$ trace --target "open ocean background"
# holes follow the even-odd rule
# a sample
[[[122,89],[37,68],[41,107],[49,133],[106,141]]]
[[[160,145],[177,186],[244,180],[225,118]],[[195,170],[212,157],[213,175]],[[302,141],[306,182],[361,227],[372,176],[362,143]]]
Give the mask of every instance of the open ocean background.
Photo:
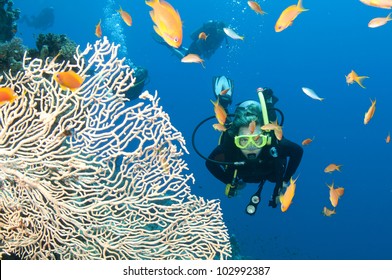
[[[101,18],[103,35],[123,46],[121,54],[134,64],[148,69],[150,81],[145,88],[151,92],[158,90],[161,104],[175,126],[185,137],[190,154],[184,157],[196,179],[192,192],[205,199],[220,199],[224,219],[240,255],[246,259],[392,259],[392,144],[386,144],[385,139],[392,126],[391,108],[392,104],[392,22],[373,30],[366,25],[373,18],[386,16],[392,11],[364,5],[358,0],[303,1],[303,6],[310,10],[300,14],[291,26],[279,34],[274,31],[275,22],[285,7],[296,4],[296,0],[258,1],[267,14],[262,16],[251,10],[246,1],[220,0],[172,0],[168,1],[179,11],[183,22],[183,46],[188,47],[191,42],[190,34],[208,20],[221,20],[246,38],[242,42],[229,39],[229,45],[223,44],[210,59],[205,61],[205,70],[201,65],[181,63],[169,50],[152,39],[153,25],[149,15],[150,8],[142,0],[67,0],[14,0],[14,7],[21,9],[21,15],[37,15],[44,8],[53,6],[55,15],[54,25],[45,31],[32,28],[19,22],[17,35],[27,47],[35,48],[35,38],[40,33],[65,34],[84,49],[87,43],[95,43],[95,26]],[[231,113],[238,102],[250,99],[257,100],[256,87],[271,87],[280,101],[275,105],[285,113],[284,136],[299,144],[306,138],[314,137],[314,142],[304,148],[303,160],[295,176],[299,176],[294,202],[286,213],[267,207],[274,185],[266,182],[256,216],[245,215],[245,208],[258,185],[249,183],[235,198],[228,199],[224,194],[225,186],[208,172],[203,159],[196,154],[191,144],[192,131],[198,123],[213,114],[212,77],[224,74],[235,81],[234,98]],[[204,125],[196,137],[197,148],[207,156],[217,144],[219,133],[214,131],[210,125]],[[345,194],[340,200],[334,216],[326,217],[320,213],[325,205],[330,209],[328,182],[345,188]],[[356,84],[346,85],[345,76],[352,70],[370,78],[364,80],[365,90]],[[133,16],[133,26],[127,27],[116,12],[120,5]],[[371,103],[369,99],[377,100],[375,115],[368,125],[363,124],[364,115]],[[310,87],[320,96],[326,98],[322,102],[311,99],[302,92],[301,87]],[[328,174],[322,170],[330,163],[343,164],[342,171]]]

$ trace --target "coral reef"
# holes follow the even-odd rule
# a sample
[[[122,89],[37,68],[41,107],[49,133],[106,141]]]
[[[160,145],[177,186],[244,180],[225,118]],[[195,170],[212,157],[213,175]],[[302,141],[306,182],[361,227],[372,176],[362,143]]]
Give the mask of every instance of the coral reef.
[[[10,71],[14,73],[18,72],[18,71],[22,70],[22,66],[23,56],[27,48],[22,44],[22,39],[15,37],[8,42],[0,43],[0,75],[4,74],[4,72],[8,72]]]
[[[18,96],[17,100],[0,106],[0,255],[13,255],[24,259],[228,259],[231,255],[231,248],[227,228],[224,223],[219,201],[204,199],[191,194],[190,184],[194,179],[182,157],[187,150],[183,136],[171,123],[168,115],[158,103],[158,94],[141,93],[137,103],[127,104],[125,94],[135,83],[131,68],[117,57],[119,45],[110,44],[105,37],[81,52],[78,48],[75,54],[75,64],[69,61],[58,63],[57,58],[33,59],[23,56],[23,70],[15,74],[7,73],[0,77],[0,87],[10,87]],[[83,80],[83,84],[75,90],[63,90],[54,77],[58,72],[74,70]]]
[[[74,57],[77,45],[77,44],[71,40],[64,34],[57,34],[49,33],[47,34],[39,34],[37,38],[36,43],[37,50],[30,49],[28,53],[29,57],[35,58],[39,58],[43,60],[48,57],[54,57],[61,52],[60,56],[58,57],[59,61],[69,61],[75,63]]]
[[[0,43],[0,75],[11,70],[13,73],[22,70],[22,63],[24,52],[27,51],[30,58],[39,58],[43,60],[54,57],[60,53],[56,60],[57,62],[64,61],[70,61],[71,63],[75,63],[74,56],[76,52],[77,45],[65,35],[48,33],[49,34],[39,34],[36,43],[37,49],[27,49],[23,44],[21,39],[15,36],[11,41]]]
[[[20,15],[20,10],[18,9],[14,9],[13,6],[13,2],[10,0],[0,0],[0,43],[2,43],[11,40],[14,36],[17,31],[17,27],[16,20],[18,20]]]

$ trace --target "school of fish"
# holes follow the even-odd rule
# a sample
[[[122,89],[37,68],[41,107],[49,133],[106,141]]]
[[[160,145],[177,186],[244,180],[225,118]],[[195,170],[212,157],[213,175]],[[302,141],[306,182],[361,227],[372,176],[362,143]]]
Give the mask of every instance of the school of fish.
[[[178,49],[182,44],[183,38],[183,28],[180,14],[169,2],[162,0],[146,0],[145,4],[152,8],[150,12],[150,17],[154,24],[153,29],[168,45]],[[292,26],[295,19],[302,13],[310,10],[303,7],[302,0],[298,0],[298,2],[289,6],[282,11],[276,21],[274,28],[277,33],[281,32]],[[54,73],[53,78],[63,90],[77,91],[83,84],[84,78],[73,71],[66,71],[62,72]],[[333,209],[324,206],[322,214],[329,217],[336,214],[336,208],[340,199],[344,193],[344,187],[335,188],[333,181],[332,184],[327,184],[329,191],[329,199]],[[279,201],[281,205],[281,211],[286,212],[292,203],[295,193],[297,179],[290,178],[290,183],[283,193],[279,194]],[[219,103],[219,96],[216,102],[212,101],[216,118],[219,123],[213,124],[213,128],[220,132],[226,131],[227,112]],[[12,87],[0,87],[0,106],[7,104],[11,104],[20,98]],[[365,89],[364,80],[370,78],[367,76],[360,76],[353,69],[345,76],[347,85],[358,84],[361,88]],[[276,138],[280,141],[283,137],[283,131],[281,126],[276,121],[264,125],[259,128],[265,131],[273,131]],[[383,9],[392,9],[392,0],[358,0],[366,5]],[[385,25],[392,20],[391,13],[383,17],[378,17],[371,19],[368,23],[368,28],[377,28]],[[189,53],[180,60],[184,63],[200,63],[205,69],[204,60],[196,54]],[[234,40],[239,40],[244,41],[245,35],[239,35],[234,27],[225,27],[223,30],[226,36]],[[364,124],[367,125],[374,116],[376,108],[376,99],[370,99],[371,104],[364,116]],[[269,16],[261,7],[257,1],[247,1],[248,7],[258,15]],[[132,16],[120,7],[117,11],[126,25],[131,27],[133,23]],[[320,97],[312,88],[302,87],[302,91],[309,97],[315,100],[323,101],[325,97]],[[337,171],[341,172],[341,164],[331,163],[325,167],[324,172],[331,174]],[[101,25],[101,19],[99,19],[95,29],[95,35],[100,39],[103,35],[103,31]],[[302,146],[308,146],[314,141],[315,135],[311,138],[307,138],[302,141]],[[197,39],[207,41],[209,35],[204,32],[200,32]],[[249,131],[253,134],[256,127],[256,122],[252,121],[249,125]],[[161,164],[165,172],[167,172],[167,159],[161,158]],[[388,132],[384,142],[390,143],[390,132]],[[223,97],[230,89],[225,89],[219,94]],[[58,54],[53,60],[57,58]]]

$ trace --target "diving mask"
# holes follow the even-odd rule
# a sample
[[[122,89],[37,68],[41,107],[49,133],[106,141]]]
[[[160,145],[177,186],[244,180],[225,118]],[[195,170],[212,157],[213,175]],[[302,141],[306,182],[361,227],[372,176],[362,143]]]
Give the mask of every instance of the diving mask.
[[[243,135],[235,136],[234,138],[234,142],[237,147],[241,149],[246,149],[251,147],[260,148],[261,148],[267,144],[268,136],[264,134],[256,134],[252,135]]]

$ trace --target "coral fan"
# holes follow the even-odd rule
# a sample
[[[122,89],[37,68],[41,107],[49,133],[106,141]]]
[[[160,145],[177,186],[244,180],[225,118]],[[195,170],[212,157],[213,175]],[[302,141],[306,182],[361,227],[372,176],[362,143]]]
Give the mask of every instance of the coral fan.
[[[169,117],[158,104],[159,98],[146,92],[141,95],[139,101],[131,106],[126,106],[125,92],[135,83],[130,67],[117,57],[118,47],[109,43],[106,37],[84,51],[75,53],[75,63],[67,62],[58,63],[55,59],[35,59],[31,61],[25,56],[23,60],[23,70],[17,73],[0,75],[0,87],[11,87],[19,96],[13,103],[4,104],[0,108],[0,254],[14,254],[24,259],[224,259],[230,258],[231,250],[227,229],[223,221],[219,201],[207,201],[191,194],[188,182],[194,179],[181,156],[187,151],[184,138],[172,125]],[[59,72],[73,70],[85,80],[81,87],[72,91],[62,89],[53,78]]]

